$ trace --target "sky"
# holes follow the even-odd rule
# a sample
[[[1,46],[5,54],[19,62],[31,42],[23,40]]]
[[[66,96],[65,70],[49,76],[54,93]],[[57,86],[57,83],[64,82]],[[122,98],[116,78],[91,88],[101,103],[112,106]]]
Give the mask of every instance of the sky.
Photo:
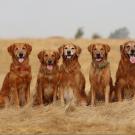
[[[98,33],[104,37],[108,37],[111,32],[118,28],[126,26],[130,31],[130,35],[133,39],[135,36],[135,0],[0,0],[0,38],[41,38],[53,36],[63,36],[69,38],[73,38],[76,32],[79,27],[83,27],[84,33],[84,37],[89,38],[94,34],[92,33]]]

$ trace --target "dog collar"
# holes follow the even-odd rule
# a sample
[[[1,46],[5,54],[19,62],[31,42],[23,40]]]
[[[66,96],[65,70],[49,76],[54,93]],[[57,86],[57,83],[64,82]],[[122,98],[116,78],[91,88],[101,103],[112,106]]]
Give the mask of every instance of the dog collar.
[[[99,64],[97,66],[99,69],[103,69],[110,63],[106,61],[106,62]],[[93,65],[96,66],[95,64]]]
[[[101,69],[102,69],[106,67],[106,66],[110,63],[106,61],[105,63],[98,64],[100,65],[98,66],[100,70]]]

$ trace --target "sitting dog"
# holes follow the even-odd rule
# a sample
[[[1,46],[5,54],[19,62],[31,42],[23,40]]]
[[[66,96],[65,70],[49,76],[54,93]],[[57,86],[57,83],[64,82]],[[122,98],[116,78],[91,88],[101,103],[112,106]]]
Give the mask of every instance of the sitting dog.
[[[28,103],[30,96],[30,83],[32,78],[31,73],[31,67],[29,64],[29,57],[31,50],[32,52],[32,48],[29,44],[21,43],[16,43],[8,47],[8,51],[9,53],[12,57],[12,62],[10,66],[10,70],[7,74],[4,80],[2,88],[0,92],[0,105],[3,106],[6,104],[5,102],[8,98],[10,105],[14,105],[17,107],[26,105]]]
[[[88,47],[88,51],[89,51],[92,57],[92,60],[90,68],[89,77],[90,82],[91,86],[89,94],[89,100],[91,100],[91,105],[94,106],[97,99],[98,100],[105,100],[105,103],[108,104],[110,100],[110,96],[112,84],[112,80],[110,70],[110,65],[107,59],[108,53],[110,50],[110,49],[109,45],[105,44],[98,43],[96,44],[92,44]]]
[[[126,97],[126,92],[128,96],[129,94],[129,98],[133,97],[135,94],[135,41],[129,41],[127,42],[123,45],[120,46],[121,58],[119,64],[118,69],[116,73],[116,79],[115,88],[117,92],[118,100],[118,101],[122,101],[124,98],[124,94]]]
[[[60,94],[60,99],[63,106],[66,103],[71,103],[81,105],[87,105],[87,103],[85,91],[85,80],[84,76],[81,71],[80,69],[81,67],[78,61],[78,58],[81,52],[81,48],[71,43],[66,43],[68,44],[65,44],[59,48],[59,51],[63,59],[63,62],[61,66],[60,67],[60,84],[59,88]]]
[[[60,57],[58,52],[57,51],[53,51],[45,50],[40,52],[39,51],[38,57],[40,61],[41,64],[40,67],[37,79],[36,92],[36,94],[34,96],[34,101],[33,105],[39,105],[43,104],[46,105],[48,104],[56,101],[58,88],[59,80],[59,70],[58,61]]]

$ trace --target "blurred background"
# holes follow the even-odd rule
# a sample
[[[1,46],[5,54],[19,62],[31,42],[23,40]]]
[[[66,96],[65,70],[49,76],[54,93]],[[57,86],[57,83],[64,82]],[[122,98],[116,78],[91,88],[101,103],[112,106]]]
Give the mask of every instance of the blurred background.
[[[82,38],[80,37],[89,38],[135,38],[135,19],[134,15],[135,11],[134,4],[135,6],[135,0],[0,0],[0,38],[43,38],[53,36],[71,38]]]

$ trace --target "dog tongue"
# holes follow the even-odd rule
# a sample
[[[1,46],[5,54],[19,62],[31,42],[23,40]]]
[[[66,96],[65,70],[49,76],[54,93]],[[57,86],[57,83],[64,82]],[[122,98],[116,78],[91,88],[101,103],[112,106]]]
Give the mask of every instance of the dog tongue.
[[[19,58],[18,62],[19,61],[21,64],[24,60],[24,58]]]
[[[130,56],[130,61],[131,63],[135,63],[135,56]]]
[[[53,66],[51,65],[47,65],[47,69],[50,70],[54,69],[53,68]]]

